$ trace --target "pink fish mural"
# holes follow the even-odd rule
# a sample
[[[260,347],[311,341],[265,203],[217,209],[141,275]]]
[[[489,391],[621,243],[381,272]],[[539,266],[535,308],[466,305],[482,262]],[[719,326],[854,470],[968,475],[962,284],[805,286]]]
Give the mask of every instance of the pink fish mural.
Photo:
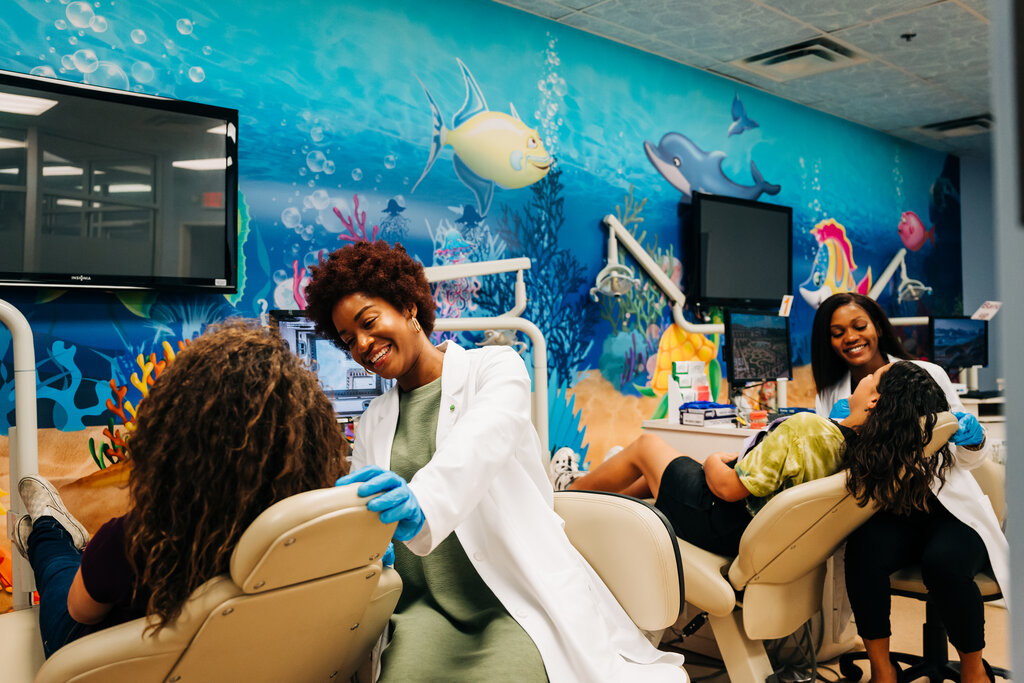
[[[866,275],[859,281],[855,281],[853,274],[857,267],[853,259],[851,243],[847,237],[845,226],[833,219],[827,219],[820,222],[809,232],[817,238],[819,246],[809,277],[799,287],[801,295],[809,305],[816,309],[823,301],[834,293],[855,291],[864,295],[869,291],[872,283],[871,267],[868,267]]]
[[[912,251],[917,251],[923,247],[926,241],[930,240],[933,246],[935,245],[934,232],[934,225],[930,230],[926,230],[920,218],[913,211],[906,211],[902,213],[900,221],[898,225],[898,232],[904,245]]]

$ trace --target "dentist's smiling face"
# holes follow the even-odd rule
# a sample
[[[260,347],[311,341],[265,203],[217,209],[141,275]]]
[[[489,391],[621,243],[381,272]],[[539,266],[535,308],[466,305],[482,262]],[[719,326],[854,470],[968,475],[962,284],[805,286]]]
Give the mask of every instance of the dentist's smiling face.
[[[407,387],[414,376],[423,346],[424,334],[410,326],[410,320],[415,314],[415,309],[404,313],[399,311],[386,300],[361,293],[354,293],[343,298],[335,304],[332,313],[332,321],[342,341],[346,345],[354,360],[366,369],[386,379],[397,379],[400,386],[407,389],[417,386]]]
[[[881,357],[878,342],[878,334],[872,319],[866,311],[856,304],[850,303],[836,309],[832,316],[830,328],[831,342],[833,349],[852,369],[856,367],[880,365],[885,361]]]

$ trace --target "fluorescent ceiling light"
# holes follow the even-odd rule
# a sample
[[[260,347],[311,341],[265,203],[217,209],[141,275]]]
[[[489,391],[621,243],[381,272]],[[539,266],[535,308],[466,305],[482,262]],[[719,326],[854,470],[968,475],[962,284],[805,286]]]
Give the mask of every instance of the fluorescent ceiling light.
[[[42,173],[43,176],[75,176],[83,174],[83,168],[72,166],[44,166]]]
[[[54,106],[58,103],[56,100],[18,95],[7,93],[0,93],[0,111],[8,113],[36,116],[40,115]]]
[[[213,158],[188,160],[172,161],[172,166],[178,168],[200,171],[219,170],[225,170],[227,167],[227,159],[223,157]]]
[[[18,175],[21,169],[15,168],[4,168],[0,170],[0,174],[9,175]]]
[[[56,205],[63,206],[79,208],[83,207],[83,201],[81,200],[64,198],[56,199]]]
[[[120,184],[110,184],[107,189],[108,193],[112,194],[119,193],[127,193],[152,192],[152,186],[148,184],[134,183],[122,183]]]
[[[0,149],[24,148],[27,147],[27,143],[23,141],[0,137]]]

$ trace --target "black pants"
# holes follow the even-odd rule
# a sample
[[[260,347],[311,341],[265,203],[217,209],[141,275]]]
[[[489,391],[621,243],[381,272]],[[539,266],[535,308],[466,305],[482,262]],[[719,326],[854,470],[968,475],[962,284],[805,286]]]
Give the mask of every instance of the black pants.
[[[743,500],[732,502],[724,501],[713,494],[707,485],[702,465],[691,458],[683,456],[672,461],[663,473],[655,506],[667,517],[679,538],[701,548],[718,554],[732,556],[737,554],[740,538],[752,519]]]
[[[956,518],[931,495],[929,502],[929,513],[915,512],[907,517],[878,512],[848,538],[845,554],[846,584],[859,635],[867,640],[891,636],[889,616],[891,607],[889,575],[898,569],[920,563],[924,583],[946,629],[950,643],[961,652],[974,652],[984,648],[984,611],[982,597],[973,577],[988,563],[987,551],[978,533]]]

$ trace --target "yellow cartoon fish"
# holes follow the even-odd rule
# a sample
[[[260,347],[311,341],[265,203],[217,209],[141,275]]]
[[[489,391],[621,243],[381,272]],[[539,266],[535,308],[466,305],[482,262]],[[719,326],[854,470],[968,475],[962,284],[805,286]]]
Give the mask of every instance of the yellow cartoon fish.
[[[515,189],[527,186],[543,178],[551,167],[553,158],[546,150],[537,131],[526,126],[520,118],[514,106],[510,105],[512,115],[488,110],[480,88],[464,63],[457,58],[466,86],[466,99],[461,109],[454,115],[451,130],[445,126],[439,108],[425,85],[420,81],[431,107],[433,119],[433,131],[430,153],[425,169],[413,188],[413,192],[430,170],[443,146],[451,145],[455,152],[453,164],[456,175],[475,195],[480,216],[485,216],[491,204],[495,184],[506,189]]]
[[[817,239],[819,246],[810,275],[799,287],[801,295],[815,309],[827,298],[837,292],[856,292],[867,295],[872,283],[872,273],[869,265],[865,276],[858,281],[854,277],[853,273],[857,268],[853,258],[852,245],[842,224],[831,218],[819,222],[810,232]]]

